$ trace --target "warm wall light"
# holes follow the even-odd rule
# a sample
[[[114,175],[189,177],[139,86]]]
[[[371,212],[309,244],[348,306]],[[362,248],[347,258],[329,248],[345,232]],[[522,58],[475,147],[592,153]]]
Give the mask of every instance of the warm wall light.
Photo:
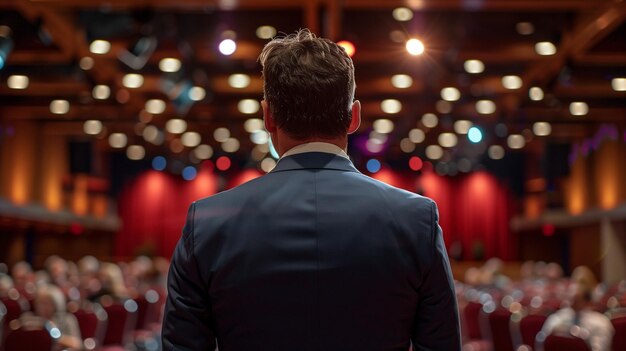
[[[626,156],[626,148],[620,143],[616,141],[604,141],[598,150],[595,156],[595,162],[594,166],[595,174],[595,183],[598,205],[604,209],[611,209],[616,207],[620,201],[626,200],[623,197],[625,189],[623,179],[626,178],[626,167],[620,162],[616,162],[616,160],[623,160]]]
[[[579,157],[571,167],[570,176],[566,183],[565,193],[566,205],[567,210],[572,214],[580,214],[587,208],[587,188],[588,184],[587,180],[587,163],[584,157]]]

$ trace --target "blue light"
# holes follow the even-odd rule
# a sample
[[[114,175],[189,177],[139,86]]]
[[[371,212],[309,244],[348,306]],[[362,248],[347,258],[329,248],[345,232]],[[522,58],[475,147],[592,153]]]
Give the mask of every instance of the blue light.
[[[167,164],[167,160],[162,156],[156,156],[152,161],[152,168],[158,171],[162,171],[166,168]]]
[[[196,178],[197,173],[196,169],[192,166],[188,166],[183,169],[182,176],[185,180],[190,181]]]
[[[478,127],[474,126],[470,128],[468,132],[468,139],[473,143],[478,143],[483,140],[482,139],[483,137],[482,132]]]
[[[1,54],[0,57],[0,68],[1,70],[4,66],[4,62],[5,62],[4,56],[3,58]]]
[[[381,162],[376,159],[371,159],[367,161],[366,166],[367,169],[370,173],[374,173],[378,172],[381,168]]]
[[[270,137],[268,141],[269,148],[271,156],[275,159],[279,159],[280,156],[279,155],[274,146],[272,142],[271,137]]]

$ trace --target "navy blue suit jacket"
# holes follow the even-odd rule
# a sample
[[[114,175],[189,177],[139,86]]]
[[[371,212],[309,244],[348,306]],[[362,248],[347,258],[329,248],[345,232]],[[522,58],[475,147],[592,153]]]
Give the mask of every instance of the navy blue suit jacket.
[[[273,172],[237,187],[191,204],[182,236],[174,252],[168,280],[169,290],[163,328],[163,345],[165,350],[214,350],[217,341],[220,351],[267,350],[275,351],[390,350],[408,350],[411,340],[415,350],[460,350],[459,319],[450,268],[438,222],[437,207],[432,200],[382,183],[358,172],[348,159],[331,154],[314,152],[294,155],[281,159]]]

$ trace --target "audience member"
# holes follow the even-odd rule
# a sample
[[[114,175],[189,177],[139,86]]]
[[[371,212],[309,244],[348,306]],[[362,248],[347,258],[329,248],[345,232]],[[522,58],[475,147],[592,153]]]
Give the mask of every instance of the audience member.
[[[78,324],[74,316],[66,311],[66,299],[61,289],[53,285],[43,285],[38,287],[34,302],[34,311],[25,314],[20,318],[24,325],[34,324],[43,325],[46,321],[50,321],[55,327],[59,329],[61,336],[56,344],[58,350],[80,350],[82,347],[82,341]]]
[[[594,275],[589,268],[582,266],[576,268],[572,275],[572,281],[570,286],[571,300],[571,306],[563,308],[550,315],[543,326],[542,331],[546,336],[552,333],[561,334],[570,334],[581,337],[587,341],[590,346],[592,351],[610,351],[611,347],[611,342],[614,330],[610,321],[604,314],[594,311],[593,308],[592,293],[597,282]]]

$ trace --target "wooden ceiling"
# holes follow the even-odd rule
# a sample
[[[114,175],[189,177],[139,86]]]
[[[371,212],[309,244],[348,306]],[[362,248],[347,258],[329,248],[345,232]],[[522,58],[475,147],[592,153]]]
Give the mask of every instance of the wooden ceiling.
[[[427,132],[426,144],[435,143],[440,132],[452,130],[452,122],[459,119],[469,119],[484,129],[490,144],[506,144],[506,138],[493,133],[496,123],[506,123],[509,133],[519,133],[539,120],[552,123],[551,141],[570,142],[591,135],[601,123],[614,123],[623,129],[626,123],[626,92],[612,90],[612,78],[626,77],[626,1],[602,0],[421,0],[396,1],[340,0],[120,0],[98,1],[76,0],[3,0],[0,4],[0,24],[11,27],[13,46],[4,68],[0,70],[0,118],[7,123],[16,119],[30,119],[75,136],[83,136],[83,121],[93,119],[102,120],[108,132],[126,132],[135,142],[149,146],[149,155],[172,154],[167,145],[155,146],[145,142],[134,132],[143,127],[139,117],[147,99],[159,98],[169,102],[165,111],[148,122],[162,129],[169,118],[182,117],[188,121],[190,130],[201,132],[204,142],[220,148],[212,136],[214,128],[227,127],[241,142],[240,154],[248,154],[253,147],[242,123],[251,116],[238,112],[238,100],[249,98],[261,100],[262,85],[257,57],[266,41],[256,37],[256,27],[269,24],[285,34],[306,26],[319,35],[336,40],[350,40],[356,47],[357,98],[362,101],[364,122],[360,130],[366,133],[375,119],[388,118],[395,122],[395,129],[390,135],[388,157],[401,153],[398,146],[411,128],[422,127],[420,120],[423,113],[432,112],[440,116],[440,124]],[[164,88],[166,82],[186,82],[206,89],[207,97],[184,111],[169,100]],[[118,58],[144,37],[156,37],[156,48],[142,68],[135,70]],[[438,113],[436,107],[443,87],[458,87],[462,98],[452,103],[450,113]],[[222,56],[216,47],[228,29],[236,34],[237,49],[232,56]],[[167,56],[182,60],[182,70],[174,74],[165,74],[158,69],[158,62]],[[247,88],[237,89],[228,86],[227,77],[234,73],[246,73],[253,79]],[[427,50],[420,56],[410,56],[403,43],[412,36],[422,40]],[[142,87],[135,89],[124,88],[121,80],[126,73],[140,73],[146,78]],[[111,41],[111,50],[102,56],[89,52],[89,43],[96,38]],[[31,82],[26,90],[9,89],[7,78],[15,74],[27,75]],[[390,98],[401,100],[403,108],[398,114],[388,115],[381,110],[381,101]],[[496,112],[489,115],[476,114],[475,101],[489,98],[496,103]],[[413,85],[407,89],[393,88],[390,77],[401,73],[413,76]],[[69,113],[61,115],[51,114],[49,106],[53,99],[67,99],[70,103]],[[550,40],[556,47],[556,54],[544,57],[535,52],[535,43]],[[466,74],[463,64],[470,58],[484,62],[485,70],[479,74]],[[413,18],[405,23],[395,20],[391,12],[402,5],[413,10]],[[516,75],[522,78],[522,88],[511,90],[503,88],[501,78],[505,75]],[[92,88],[100,83],[111,87],[111,97],[105,100],[93,100]],[[590,112],[584,116],[571,116],[568,105],[574,101],[587,102]],[[529,99],[528,90],[534,86],[542,88],[546,96],[540,102]],[[519,22],[529,22],[535,30],[523,36],[516,28]],[[84,56],[94,58],[93,69],[80,69],[79,63]],[[528,152],[541,150],[540,137],[527,145]],[[109,148],[103,137],[99,143],[101,151]]]

